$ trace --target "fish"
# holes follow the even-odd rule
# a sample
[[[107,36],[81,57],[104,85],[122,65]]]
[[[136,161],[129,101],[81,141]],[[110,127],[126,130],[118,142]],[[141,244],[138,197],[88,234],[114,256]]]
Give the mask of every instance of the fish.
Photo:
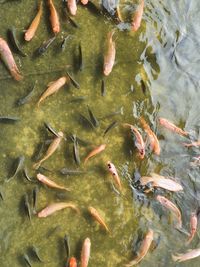
[[[99,153],[103,151],[104,149],[105,151],[106,145],[107,144],[103,144],[97,147],[89,153],[87,157],[85,158],[84,163],[85,165],[89,159]]]
[[[25,157],[23,156],[19,156],[21,157],[17,158],[14,164],[15,166],[15,168],[14,172],[11,177],[7,178],[7,180],[5,181],[9,182],[11,180],[15,178],[15,177],[22,168],[24,163]]]
[[[80,213],[79,209],[77,208],[75,204],[68,202],[57,202],[59,203],[54,203],[49,205],[38,213],[37,216],[40,218],[44,218],[51,215],[57,211],[67,208],[70,208],[74,210],[78,213]]]
[[[63,186],[58,185],[58,184],[51,180],[47,177],[43,175],[40,173],[39,172],[36,176],[39,181],[44,184],[48,186],[49,187],[53,188],[58,189],[69,191],[71,190]]]
[[[126,267],[130,267],[135,265],[139,263],[146,255],[149,250],[150,247],[153,240],[154,234],[153,230],[151,229],[150,228],[145,236],[144,240],[143,240],[138,253],[137,254],[136,258],[131,261],[127,264],[123,265]]]
[[[80,119],[81,121],[84,125],[85,126],[89,127],[93,129],[95,128],[91,121],[85,116],[81,114],[79,114]]]
[[[101,120],[105,119],[118,115],[123,115],[124,111],[123,112],[123,107],[120,107],[120,109],[110,113],[111,114],[108,114],[100,118]]]
[[[130,127],[131,131],[134,135],[136,139],[135,144],[135,145],[137,148],[138,149],[140,158],[143,159],[145,155],[145,144],[143,140],[142,136],[138,130],[137,128],[132,125],[126,123],[122,125],[125,127]]]
[[[79,83],[68,73],[70,72],[67,72],[68,77],[69,75],[70,80],[75,88],[79,89],[80,87]]]
[[[112,129],[117,126],[118,122],[117,124],[117,121],[115,121],[110,124],[109,125],[104,132],[103,135],[104,136]]]
[[[114,165],[114,164],[109,161],[108,160],[107,164],[109,172],[111,173],[117,186],[120,191],[122,190],[122,187],[120,179],[116,169]]]
[[[39,187],[37,186],[35,186],[32,191],[33,206],[33,214],[37,214],[36,210],[38,195],[39,191]]]
[[[69,11],[71,15],[75,16],[77,11],[77,5],[76,0],[68,0],[67,2],[67,6]]]
[[[153,187],[158,187],[174,192],[182,191],[183,189],[183,187],[178,183],[172,180],[173,179],[166,178],[163,176],[153,173],[152,172],[151,177],[146,176],[142,176],[140,179],[140,183],[143,185],[148,185],[146,184],[151,183]]]
[[[197,257],[200,256],[200,248],[196,248],[198,249],[189,250],[184,254],[179,254],[181,253],[174,255],[172,253],[172,257],[173,261],[178,262],[183,262]]]
[[[180,135],[184,136],[188,136],[189,134],[189,133],[183,130],[172,123],[166,119],[164,118],[159,118],[159,121],[160,125],[161,125],[170,130]]]
[[[140,3],[136,11],[133,15],[132,19],[131,20],[131,30],[134,32],[136,32],[139,28],[141,24],[143,14],[144,8],[144,0],[140,0]]]
[[[64,51],[66,46],[67,41],[71,38],[71,35],[67,35],[69,36],[66,36],[63,40],[61,44],[61,48],[63,52]]]
[[[47,150],[43,158],[41,159],[33,165],[34,170],[35,169],[38,169],[40,167],[41,163],[42,163],[46,160],[55,152],[64,136],[63,132],[59,131],[61,132],[58,132],[59,137],[55,137],[55,138],[50,145]]]
[[[29,91],[27,95],[17,100],[17,105],[19,106],[29,103],[32,98],[34,94],[37,82],[37,80],[36,80],[31,90],[32,91]]]
[[[181,213],[177,206],[169,200],[163,196],[159,195],[156,196],[156,200],[158,200],[161,204],[162,205],[171,211],[175,216],[177,220],[177,223],[175,227],[179,229],[182,228],[182,220]]]
[[[31,210],[28,196],[26,193],[24,196],[24,204],[25,210],[28,216],[30,221],[31,221]]]
[[[65,233],[64,240],[64,246],[66,251],[67,257],[67,262],[70,256],[70,248],[69,239],[69,235],[68,237]]]
[[[144,95],[146,94],[146,86],[143,80],[140,81],[140,82],[142,90]]]
[[[87,173],[86,171],[78,170],[74,170],[66,168],[62,168],[60,171],[61,174],[64,175],[79,175]]]
[[[78,59],[79,63],[79,70],[82,71],[84,66],[83,61],[83,56],[81,42],[78,47],[79,53],[79,61]]]
[[[66,267],[77,267],[78,265],[77,266],[77,261],[75,257],[71,257],[69,260],[69,264],[66,265]]]
[[[0,116],[0,123],[4,123],[8,124],[6,123],[12,124],[17,122],[20,121],[20,118],[18,117],[4,116]]]
[[[40,262],[44,262],[41,258],[39,254],[39,249],[35,246],[33,245],[31,248],[32,251],[35,256]]]
[[[108,227],[104,221],[101,217],[96,209],[90,206],[88,209],[89,212],[96,221],[109,233],[110,233],[110,231]]]
[[[24,178],[25,176],[26,180],[30,181],[28,182],[33,182],[33,180],[29,177],[26,166],[23,170]]]
[[[99,121],[98,120],[92,111],[89,107],[88,105],[87,107],[88,111],[91,123],[92,123],[94,127],[98,127],[99,125]]]
[[[50,11],[50,20],[53,32],[55,33],[53,34],[56,34],[60,32],[60,24],[58,14],[55,7],[53,2],[52,0],[48,0],[48,3]]]
[[[101,86],[101,96],[105,96],[106,94],[106,90],[105,83],[104,79],[102,79]]]
[[[21,81],[23,78],[23,76],[21,75],[19,70],[15,62],[14,58],[10,49],[7,43],[4,39],[0,37],[0,56],[2,60],[3,61],[10,72],[11,76],[17,81]]]
[[[190,221],[190,235],[186,243],[187,245],[190,244],[190,243],[193,239],[197,230],[198,219],[197,216],[196,212],[192,212],[191,214]]]
[[[23,254],[23,258],[26,264],[30,267],[32,267],[32,266],[29,256],[27,254]]]
[[[55,93],[64,85],[68,82],[69,82],[69,78],[65,76],[64,76],[62,77],[61,77],[55,81],[51,82],[47,85],[48,87],[46,91],[42,94],[38,102],[37,103],[38,108],[40,104],[43,101],[49,96]]]
[[[81,252],[81,260],[80,267],[87,267],[88,265],[89,260],[90,256],[91,244],[90,238],[86,238],[83,243],[82,249]]]
[[[81,102],[86,100],[87,98],[87,96],[77,96],[79,97],[75,97],[70,100],[69,103]]]
[[[26,31],[24,37],[25,41],[29,41],[34,37],[40,23],[41,18],[42,14],[42,1],[40,1],[39,8],[37,13],[35,17],[31,23],[29,27]]]
[[[160,155],[160,151],[161,151],[158,139],[154,132],[153,132],[149,126],[143,118],[140,118],[140,121],[144,129],[148,136],[150,143],[151,148],[154,152],[156,155]]]
[[[112,31],[108,33],[108,38],[107,36],[108,42],[107,51],[104,57],[104,63],[103,72],[105,76],[108,76],[111,72],[115,62],[116,49],[115,48],[115,43],[112,39],[114,32],[115,31]]]
[[[78,165],[80,165],[80,159],[78,146],[78,142],[76,138],[76,135],[74,135],[75,137],[73,144],[73,152],[75,163]]]
[[[4,194],[2,190],[0,188],[0,197],[3,202],[4,199]]]
[[[190,147],[195,147],[200,146],[200,141],[196,141],[196,142],[187,143],[183,143],[184,146],[189,148]]]
[[[88,4],[88,0],[81,0],[81,2],[83,5],[87,5]]]
[[[36,50],[36,54],[39,56],[43,55],[47,50],[49,46],[53,43],[56,38],[56,36],[54,36],[48,40],[43,42],[41,46]]]
[[[16,30],[13,26],[12,28],[8,30],[8,35],[11,42],[13,46],[13,47],[18,54],[24,57],[25,57],[28,55],[24,53],[20,47],[19,43],[16,36]]]

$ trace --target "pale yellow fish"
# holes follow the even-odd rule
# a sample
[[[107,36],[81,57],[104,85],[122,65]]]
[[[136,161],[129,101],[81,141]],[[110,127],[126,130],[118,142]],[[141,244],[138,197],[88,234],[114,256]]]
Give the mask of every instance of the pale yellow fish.
[[[133,266],[137,264],[144,258],[148,251],[150,247],[153,240],[153,237],[154,233],[152,229],[151,230],[150,228],[145,236],[144,240],[143,240],[140,248],[138,253],[137,254],[136,258],[131,261],[127,264],[123,265],[126,267],[130,267]]]
[[[196,212],[192,212],[191,214],[190,221],[190,235],[186,243],[187,245],[190,244],[190,243],[193,239],[197,230],[198,219],[197,216]]]
[[[97,147],[89,153],[87,157],[85,158],[84,163],[84,164],[92,157],[101,152],[106,148],[106,144],[103,144]]]
[[[36,32],[40,22],[42,14],[42,2],[41,0],[39,7],[39,9],[37,15],[36,15],[28,29],[26,30],[24,38],[26,41],[30,41],[34,36]]]
[[[84,5],[88,4],[88,0],[81,0],[81,3]]]
[[[53,2],[52,0],[48,0],[48,3],[50,11],[50,20],[53,32],[56,34],[60,32],[60,24],[58,14],[55,7]]]
[[[58,185],[58,184],[51,180],[47,177],[39,173],[38,172],[37,176],[36,176],[39,181],[48,186],[54,188],[64,190],[69,191],[71,190],[63,186]]]
[[[159,118],[159,122],[160,124],[173,132],[174,132],[180,135],[184,136],[188,136],[188,134],[190,133],[186,132],[180,128],[175,125],[171,122],[164,118]]]
[[[183,253],[181,254],[172,255],[172,259],[176,262],[183,262],[197,257],[200,256],[200,248],[196,248],[198,249],[188,250],[189,251],[184,254]]]
[[[65,76],[62,77],[55,81],[49,83],[48,86],[47,90],[45,90],[45,91],[41,96],[38,102],[37,103],[38,108],[40,104],[40,103],[49,96],[55,93],[64,85],[68,82],[69,82],[69,78]]]
[[[76,0],[68,0],[67,2],[67,6],[69,11],[71,15],[75,16],[77,11],[77,5]]]
[[[108,76],[111,72],[115,62],[116,49],[115,48],[115,43],[112,39],[114,32],[115,31],[112,31],[108,33],[107,42],[108,42],[107,46],[107,50],[105,55],[104,58],[104,64],[103,71],[104,75]]]
[[[88,210],[94,219],[102,226],[103,226],[103,227],[106,231],[110,233],[110,231],[106,224],[102,218],[99,214],[97,210],[94,208],[90,206],[88,209]]]
[[[34,170],[35,169],[38,169],[40,167],[41,163],[48,159],[57,149],[60,143],[63,138],[64,135],[63,132],[58,132],[58,138],[57,135],[50,145],[45,154],[43,158],[33,165]]]
[[[67,208],[70,208],[74,210],[78,213],[80,213],[79,209],[77,208],[75,204],[68,202],[69,203],[65,202],[60,202],[58,203],[54,203],[49,205],[38,213],[37,215],[39,218],[43,218],[48,216],[51,215],[57,211]]]
[[[81,260],[80,267],[87,267],[88,265],[89,260],[90,256],[91,244],[91,242],[89,238],[86,238],[84,241],[81,252]]]
[[[116,184],[120,191],[121,190],[122,190],[121,180],[120,179],[116,169],[114,165],[114,164],[109,161],[108,160],[107,164],[109,172],[111,173],[114,180]]]
[[[144,10],[144,0],[140,0],[140,3],[132,18],[131,25],[131,30],[134,32],[136,32],[139,28],[141,24],[143,12]]]

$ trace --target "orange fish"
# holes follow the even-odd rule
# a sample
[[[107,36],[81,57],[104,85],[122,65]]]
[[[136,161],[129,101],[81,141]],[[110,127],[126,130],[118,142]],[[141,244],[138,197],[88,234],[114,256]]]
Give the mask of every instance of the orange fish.
[[[194,212],[191,213],[190,224],[190,235],[186,243],[187,245],[192,241],[197,230],[197,225],[198,223],[197,214]]]
[[[104,75],[108,76],[111,72],[115,62],[116,49],[115,48],[115,43],[112,39],[114,32],[115,31],[112,31],[108,33],[108,38],[107,36],[108,42],[108,44],[107,51],[104,57],[104,66],[103,71]]]
[[[77,5],[76,0],[68,0],[67,3],[68,9],[71,15],[75,16],[77,11]]]
[[[23,79],[23,77],[20,73],[18,68],[15,62],[14,58],[10,49],[7,43],[4,39],[0,37],[0,56],[3,61],[10,72],[11,76],[16,80],[19,81]]]
[[[163,126],[172,131],[177,133],[178,134],[182,135],[183,136],[188,136],[188,132],[183,131],[183,130],[172,123],[166,119],[164,118],[159,118],[159,123]]]
[[[177,262],[183,262],[197,257],[200,256],[200,248],[196,248],[198,249],[189,250],[184,254],[180,254],[172,255],[173,260]]]
[[[103,226],[106,231],[110,233],[110,231],[103,219],[101,217],[96,209],[90,206],[88,209],[88,210],[92,216],[99,224]]]
[[[56,34],[60,32],[60,24],[58,15],[52,0],[48,0],[48,2],[50,10],[50,20],[52,27],[53,32]]]
[[[139,152],[140,158],[143,159],[145,155],[145,146],[142,136],[138,130],[137,129],[137,128],[130,124],[125,123],[125,124],[122,125],[125,127],[130,127],[132,133],[135,135],[136,139],[135,145],[137,148]]]
[[[84,164],[92,157],[101,152],[106,148],[106,144],[103,144],[97,147],[89,153],[87,157],[85,158],[84,163]]]
[[[184,143],[182,144],[186,147],[193,147],[200,146],[200,141],[195,141],[197,142],[188,143]]]
[[[68,202],[69,203],[65,202],[58,202],[60,203],[55,203],[51,204],[39,212],[37,215],[39,218],[43,218],[48,216],[56,212],[57,211],[67,208],[70,208],[74,210],[78,213],[80,213],[79,209],[77,208],[75,204]]]
[[[38,12],[36,16],[29,27],[26,31],[24,38],[26,41],[30,41],[34,36],[36,32],[40,22],[42,13],[42,0],[40,3]]]
[[[119,189],[120,190],[122,190],[122,187],[120,179],[116,169],[114,165],[114,164],[109,161],[108,160],[107,164],[109,172],[111,173],[117,186]]]
[[[88,265],[89,260],[90,256],[91,242],[89,238],[86,238],[84,241],[81,252],[81,262],[80,267],[87,267]]]
[[[137,9],[132,18],[131,25],[131,30],[134,32],[136,32],[139,28],[141,24],[142,17],[144,9],[144,0],[141,0],[141,2]]]
[[[150,247],[153,240],[153,230],[149,229],[149,230],[146,235],[143,241],[142,242],[141,246],[138,253],[137,254],[136,258],[131,261],[127,264],[126,264],[123,266],[129,267],[133,266],[137,264],[144,258],[148,251]]]
[[[47,177],[39,173],[38,172],[37,176],[36,176],[39,181],[48,186],[54,188],[63,190],[70,191],[69,189],[63,186],[61,186],[57,184],[51,180]]]
[[[71,257],[69,260],[69,266],[67,263],[66,267],[69,267],[67,266],[72,267],[77,267],[77,261],[75,257]]]
[[[155,134],[151,129],[144,119],[142,118],[140,118],[141,123],[144,129],[148,136],[150,143],[151,148],[154,152],[156,155],[160,155],[160,147],[159,142],[156,135]]]

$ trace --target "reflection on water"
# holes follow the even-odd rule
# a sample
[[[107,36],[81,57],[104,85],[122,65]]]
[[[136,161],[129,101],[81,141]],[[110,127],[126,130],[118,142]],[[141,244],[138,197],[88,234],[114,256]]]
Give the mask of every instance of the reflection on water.
[[[9,1],[1,6],[0,13],[1,37],[6,38],[7,29],[14,25],[23,50],[29,55],[26,59],[15,54],[16,62],[21,68],[25,78],[22,82],[16,83],[10,77],[4,66],[0,64],[1,115],[19,117],[21,120],[12,125],[1,123],[0,190],[4,200],[0,200],[0,260],[1,266],[25,266],[21,255],[29,252],[29,248],[34,245],[39,248],[42,258],[49,262],[45,266],[64,266],[66,256],[63,244],[64,234],[70,235],[71,253],[79,259],[82,242],[87,237],[91,238],[91,258],[89,266],[120,266],[132,259],[149,227],[155,231],[155,241],[160,240],[156,249],[151,249],[140,266],[177,266],[171,260],[171,252],[186,252],[185,243],[187,236],[173,228],[173,218],[155,199],[153,194],[146,195],[133,186],[133,180],[143,175],[148,175],[152,172],[177,178],[184,187],[184,192],[176,193],[158,192],[165,195],[179,207],[182,213],[184,230],[189,231],[190,213],[199,207],[199,168],[190,164],[199,154],[199,148],[186,148],[181,144],[189,139],[172,133],[157,124],[157,117],[164,117],[189,132],[192,140],[199,139],[199,23],[198,11],[200,7],[200,1],[165,1],[151,0],[145,1],[145,10],[142,24],[138,32],[134,33],[129,32],[130,11],[136,7],[129,1],[119,2],[125,22],[118,25],[107,15],[99,14],[79,5],[75,20],[80,28],[75,28],[64,19],[62,1],[54,1],[61,17],[62,31],[48,50],[43,56],[35,58],[33,54],[42,42],[52,37],[49,27],[48,13],[44,4],[44,14],[36,36],[30,43],[24,43],[22,36],[34,15],[37,6],[35,1],[21,1]],[[30,177],[36,177],[36,172],[32,167],[38,152],[43,144],[42,155],[44,155],[52,136],[44,127],[45,121],[58,131],[63,131],[68,141],[62,140],[59,150],[43,164],[41,171],[57,183],[72,189],[69,193],[55,190],[39,185],[37,212],[50,203],[61,201],[72,201],[78,205],[81,210],[81,216],[70,210],[64,210],[44,219],[40,219],[33,215],[31,223],[24,210],[23,195],[28,194],[32,206],[32,194],[35,184],[27,181],[21,172],[11,182],[5,183],[11,172],[14,160],[21,155],[25,155],[25,164]],[[127,131],[120,125],[125,122],[135,124],[140,130],[139,116],[144,116],[158,136],[162,151],[159,157],[148,152],[144,160],[138,159],[136,151],[133,147],[133,142],[127,138]],[[115,37],[117,54],[116,63],[110,76],[104,79],[106,90],[104,97],[101,91],[103,54],[107,32],[116,27]],[[55,95],[49,97],[37,108],[36,103],[49,82],[53,81],[66,74],[66,70],[70,71],[80,85],[80,90],[66,85]],[[81,164],[80,169],[83,173],[76,175],[63,175],[58,171],[63,168],[78,169],[73,157],[73,142],[67,137],[75,133],[79,138],[89,142],[88,146],[79,144]],[[107,161],[112,161],[117,168],[123,184],[123,194],[119,195],[113,187],[106,165]],[[111,235],[106,234],[91,218],[87,211],[88,206],[96,207],[112,231]],[[85,126],[80,121],[80,114],[88,117],[87,104],[100,122],[100,126],[94,129]],[[87,154],[95,147],[104,143],[108,144],[105,151],[89,161],[85,167],[82,163]],[[31,101],[25,105],[16,106],[16,102],[30,92],[37,80]],[[84,69],[80,72],[73,63],[77,63],[78,48],[81,41]],[[60,47],[67,34],[71,35],[64,52]],[[104,136],[105,129],[115,121],[119,123]],[[198,267],[198,258],[182,265]],[[191,244],[191,248],[199,247],[199,239],[197,235]],[[32,263],[36,266],[42,265],[33,256],[29,255]],[[121,107],[124,112],[115,114]],[[71,101],[77,97],[83,101]]]

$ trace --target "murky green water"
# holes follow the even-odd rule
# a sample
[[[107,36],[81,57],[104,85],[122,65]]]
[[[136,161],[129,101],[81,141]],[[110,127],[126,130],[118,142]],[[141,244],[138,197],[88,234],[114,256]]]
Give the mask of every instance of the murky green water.
[[[146,4],[142,25],[138,32],[133,34],[128,31],[120,31],[112,21],[103,16],[93,14],[87,9],[79,6],[75,19],[80,27],[75,30],[63,17],[63,1],[55,1],[61,20],[62,31],[45,55],[34,59],[33,54],[43,41],[52,36],[48,19],[48,13],[45,4],[43,17],[35,38],[29,43],[20,42],[28,57],[24,59],[15,54],[16,63],[21,66],[25,79],[18,83],[12,80],[4,66],[0,63],[0,91],[1,115],[19,116],[21,121],[13,125],[1,124],[0,139],[0,173],[1,189],[4,195],[4,201],[0,201],[0,263],[1,267],[16,266],[26,266],[21,256],[29,251],[30,246],[35,245],[40,249],[40,254],[46,260],[45,264],[39,263],[30,256],[33,266],[47,266],[51,267],[64,266],[66,256],[63,244],[64,234],[70,235],[71,253],[79,259],[82,241],[87,237],[91,238],[91,257],[89,266],[121,266],[132,258],[137,249],[136,242],[151,227],[155,233],[155,240],[160,236],[161,240],[156,250],[150,252],[140,264],[142,266],[175,266],[171,259],[171,252],[186,252],[184,244],[187,236],[175,230],[170,216],[151,196],[142,201],[137,200],[138,192],[130,187],[129,180],[137,168],[143,176],[154,172],[179,177],[184,187],[184,193],[173,194],[163,193],[178,205],[182,212],[184,229],[188,229],[190,212],[198,207],[199,169],[191,167],[189,163],[199,153],[198,149],[187,150],[180,145],[185,139],[169,132],[156,124],[156,117],[162,116],[189,131],[194,137],[198,139],[200,122],[199,118],[199,15],[200,3],[196,1],[166,1],[148,0]],[[80,156],[82,161],[92,148],[103,143],[107,144],[106,150],[95,158],[91,159],[85,167],[81,164],[80,169],[91,171],[81,176],[61,176],[58,170],[64,167],[77,169],[73,159],[72,144],[69,140],[62,142],[58,151],[42,165],[53,172],[43,172],[55,181],[71,189],[71,193],[64,193],[40,185],[37,211],[41,210],[49,203],[61,201],[73,201],[81,208],[81,216],[70,210],[64,210],[42,220],[33,215],[31,224],[23,209],[23,197],[26,192],[30,197],[35,184],[28,182],[21,173],[9,183],[5,183],[5,179],[11,174],[13,161],[21,155],[25,155],[25,164],[31,177],[37,175],[32,167],[39,143],[51,138],[44,129],[44,122],[49,122],[55,129],[63,131],[67,136],[71,133],[75,133],[81,138],[91,142],[92,146],[80,147]],[[138,160],[136,153],[132,148],[132,143],[127,140],[127,132],[120,124],[125,122],[140,126],[138,119],[141,115],[156,129],[162,149],[160,157],[148,153],[143,161]],[[0,5],[0,35],[5,39],[7,29],[14,25],[20,35],[27,27],[35,14],[37,6],[36,1],[21,0]],[[101,97],[102,64],[107,32],[116,27],[115,37],[117,53],[115,66],[110,76],[105,79],[106,95]],[[39,109],[35,105],[49,82],[57,79],[65,74],[66,67],[73,73],[80,85],[80,90],[66,86],[57,93],[44,101]],[[93,110],[97,117],[102,117],[123,107],[123,114],[101,120],[98,128],[94,130],[85,128],[79,121],[79,113],[87,115],[87,104]],[[116,194],[112,188],[106,166],[108,160],[112,161],[119,171],[123,186],[123,196]],[[100,211],[111,230],[112,234],[108,235],[92,220],[87,211],[88,206],[94,206]],[[30,103],[20,107],[16,107],[16,101],[28,93],[36,80],[38,81],[33,99]],[[73,65],[80,41],[82,46],[84,62],[84,70],[77,72]],[[132,8],[130,1],[123,1],[121,6],[123,17],[128,16],[128,10]],[[60,48],[61,40],[69,33],[72,37],[68,42],[64,53]],[[119,124],[103,138],[103,133],[108,125],[115,120]],[[81,103],[69,103],[71,99],[78,96],[87,96],[87,100]],[[197,259],[181,265],[186,266],[199,266]],[[142,90],[140,84],[142,78],[146,83],[146,94]],[[199,241],[197,235],[190,248],[198,247]],[[59,225],[58,230],[48,237],[49,231]],[[172,55],[176,45],[176,53]],[[129,89],[134,86],[133,92]]]

